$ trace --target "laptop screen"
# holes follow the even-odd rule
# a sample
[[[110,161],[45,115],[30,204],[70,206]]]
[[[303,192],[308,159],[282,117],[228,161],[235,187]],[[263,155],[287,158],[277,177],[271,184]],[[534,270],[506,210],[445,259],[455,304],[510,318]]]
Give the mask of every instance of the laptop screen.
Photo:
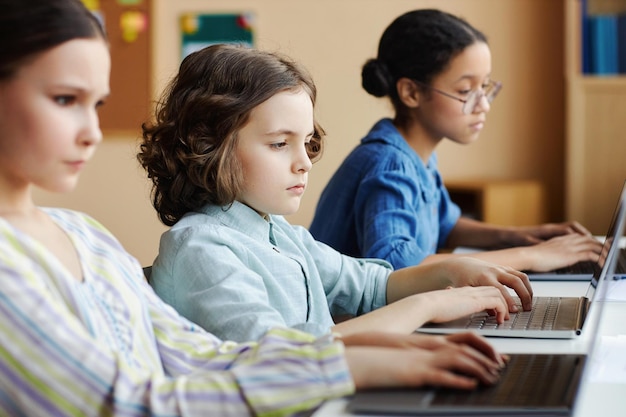
[[[620,240],[623,235],[624,219],[626,216],[626,181],[625,181],[610,224],[603,247],[601,256],[597,267],[594,272],[589,289],[586,295],[590,300],[594,298],[598,283],[602,275],[609,271],[614,271],[618,261],[618,256],[620,252]],[[616,261],[616,265],[605,265],[606,261]],[[619,243],[614,245],[615,240]]]

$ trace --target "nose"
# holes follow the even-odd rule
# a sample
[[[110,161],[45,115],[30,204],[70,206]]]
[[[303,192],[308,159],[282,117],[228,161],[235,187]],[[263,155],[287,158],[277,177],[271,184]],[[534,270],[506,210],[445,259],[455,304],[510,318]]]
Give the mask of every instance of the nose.
[[[309,172],[312,167],[312,163],[307,151],[307,147],[305,143],[305,145],[301,147],[298,151],[294,161],[294,171],[299,172]]]
[[[473,112],[475,113],[484,112],[486,112],[485,113],[490,111],[490,103],[485,94],[482,94],[475,104]]]
[[[80,138],[81,143],[86,146],[91,145],[96,145],[100,143],[103,139],[102,131],[100,127],[99,120],[99,116],[96,110],[94,109],[89,111],[85,119],[85,124],[82,130]]]

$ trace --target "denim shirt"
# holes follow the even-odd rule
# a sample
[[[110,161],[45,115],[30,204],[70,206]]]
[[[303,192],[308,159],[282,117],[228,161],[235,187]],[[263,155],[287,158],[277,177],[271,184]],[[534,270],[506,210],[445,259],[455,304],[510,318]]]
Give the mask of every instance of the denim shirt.
[[[397,269],[417,264],[443,246],[450,232],[460,217],[460,208],[451,201],[437,168],[436,153],[432,154],[426,166],[389,119],[381,119],[344,161],[322,192],[310,230],[315,238],[350,256],[381,258],[387,260]]]
[[[153,265],[151,282],[157,294],[184,316],[221,338],[236,341],[256,340],[269,329],[275,327],[291,327],[317,335],[324,335],[333,325],[332,315],[360,315],[385,305],[387,279],[393,268],[384,260],[357,259],[343,255],[326,245],[316,241],[304,227],[291,225],[281,216],[270,216],[269,221],[244,204],[236,202],[229,207],[206,206],[197,212],[189,213],[161,237],[159,253]]]

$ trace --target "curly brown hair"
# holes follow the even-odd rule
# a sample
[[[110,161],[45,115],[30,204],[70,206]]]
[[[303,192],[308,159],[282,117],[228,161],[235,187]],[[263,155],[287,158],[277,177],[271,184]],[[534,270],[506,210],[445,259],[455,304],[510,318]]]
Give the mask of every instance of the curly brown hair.
[[[316,99],[316,88],[310,75],[299,65],[284,56],[239,45],[220,44],[210,46],[189,55],[181,63],[179,71],[166,88],[156,108],[154,121],[142,125],[143,137],[137,157],[152,183],[152,202],[162,222],[171,227],[185,214],[208,204],[224,206],[232,204],[240,193],[243,181],[241,167],[235,153],[238,133],[246,124],[253,109],[279,92],[303,89],[308,93],[314,106]],[[314,120],[314,135],[307,148],[309,158],[314,162],[321,156],[324,132],[320,125]]]

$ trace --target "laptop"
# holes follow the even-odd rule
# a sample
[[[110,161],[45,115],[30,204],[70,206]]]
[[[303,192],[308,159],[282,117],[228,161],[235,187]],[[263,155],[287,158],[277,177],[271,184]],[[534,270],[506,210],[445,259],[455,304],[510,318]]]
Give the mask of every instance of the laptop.
[[[490,316],[487,312],[481,312],[444,323],[428,323],[416,330],[423,333],[449,334],[462,331],[473,330],[484,336],[534,338],[541,338],[564,339],[573,338],[581,333],[595,294],[600,277],[605,274],[610,262],[603,262],[602,268],[597,268],[591,278],[587,293],[582,297],[533,297],[533,308],[529,311],[522,311],[520,304],[518,313],[510,313],[510,319],[501,324],[497,323],[494,316]],[[620,245],[612,245],[621,233],[621,222],[626,215],[626,182],[625,182],[605,240],[603,251],[608,254],[618,251]]]
[[[549,271],[544,271],[540,272],[534,271],[524,271],[528,276],[531,281],[587,281],[591,280],[594,274],[598,274],[602,266],[598,261],[582,261],[572,265]],[[481,251],[478,249],[462,247],[456,249],[454,253],[469,253]],[[621,258],[623,264],[626,265],[626,250],[624,250]],[[623,186],[623,190],[626,186],[626,181]]]
[[[582,261],[571,265],[554,270],[541,272],[529,271],[524,271],[528,276],[531,281],[589,281],[600,266],[598,262],[586,261]]]
[[[598,262],[588,261],[582,261],[575,264],[554,270],[538,272],[537,271],[525,270],[522,272],[526,273],[531,281],[589,281],[600,266]],[[454,249],[454,254],[469,254],[484,251],[480,249],[468,247],[458,247]]]
[[[541,272],[529,271],[524,271],[529,277],[530,281],[586,281],[592,278],[593,275],[598,272],[598,269],[601,269],[602,265],[597,262],[587,261],[583,261],[572,265],[557,269],[557,270]],[[626,263],[626,251],[623,251],[621,257],[622,263]],[[626,186],[626,181],[622,188],[622,195]],[[607,236],[609,236],[611,226],[609,226],[609,232],[607,232]]]
[[[525,270],[522,272],[526,273],[531,281],[588,281],[593,277],[594,273],[598,273],[601,267],[598,262],[588,261],[582,261],[571,265],[553,270],[540,272],[529,270]],[[455,254],[469,254],[483,251],[483,249],[472,248],[470,247],[457,247],[454,251]]]
[[[388,416],[399,415],[424,417],[467,416],[497,416],[520,417],[557,416],[571,416],[575,407],[577,394],[581,381],[590,370],[587,359],[597,347],[600,338],[598,334],[603,303],[598,303],[597,309],[594,313],[590,346],[587,354],[512,354],[497,383],[491,386],[480,386],[474,390],[460,390],[436,387],[358,390],[349,400],[346,410],[351,414]],[[617,262],[617,245],[613,245],[607,256],[606,266],[598,277],[597,292],[602,299],[602,293],[606,291],[607,277],[614,275]],[[626,210],[622,210],[621,216],[616,223],[618,231],[615,235],[619,240],[623,235],[626,215]]]

